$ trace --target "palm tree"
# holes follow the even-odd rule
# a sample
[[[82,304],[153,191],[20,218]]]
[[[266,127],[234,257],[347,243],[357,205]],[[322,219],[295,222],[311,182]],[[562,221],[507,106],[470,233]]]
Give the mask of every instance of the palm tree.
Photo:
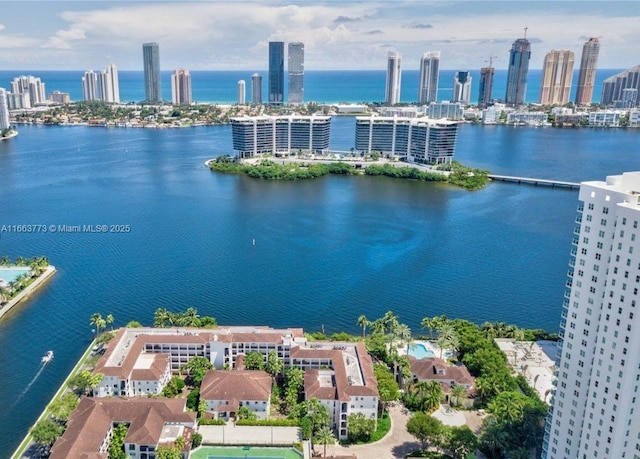
[[[7,257],[6,255],[1,258],[0,259],[0,266],[7,266],[10,264],[10,260],[8,256]]]
[[[316,439],[315,439],[317,443],[323,445],[324,449],[323,453],[323,457],[326,457],[326,450],[327,444],[334,444],[335,440],[333,433],[327,426],[322,426],[324,427],[320,428],[316,434]]]
[[[494,424],[487,427],[481,437],[481,443],[487,451],[491,453],[491,458],[500,458],[502,452],[508,445],[508,433],[503,429],[501,425]]]
[[[459,384],[456,384],[451,387],[451,391],[450,395],[452,399],[456,399],[454,405],[458,405],[461,397],[467,396],[466,395],[466,390],[464,386]]]
[[[0,286],[0,304],[2,304],[7,301],[7,297],[9,294],[8,288]]]
[[[385,326],[383,321],[381,320],[383,319],[377,319],[374,321],[369,323],[370,326],[373,334],[384,334],[385,330]]]
[[[433,338],[433,332],[435,328],[435,326],[434,319],[429,317],[424,317],[421,322],[421,328],[430,330],[429,331],[429,339],[432,340]]]
[[[395,328],[399,325],[398,318],[396,315],[394,315],[392,311],[387,311],[382,318],[382,321],[385,326],[387,334],[392,334]]]
[[[398,337],[401,341],[401,344],[403,344],[407,342],[407,341],[411,339],[411,331],[409,327],[405,324],[399,324],[393,329],[393,334]]]
[[[437,381],[430,381],[426,383],[424,398],[424,403],[425,411],[430,410],[439,406],[442,399],[443,394],[443,390],[441,384]]]
[[[114,321],[114,317],[112,314],[108,314],[105,319],[105,325],[111,325],[111,330],[113,330],[113,326],[112,325]]]
[[[366,329],[367,327],[370,323],[365,315],[360,315],[357,320],[357,324],[362,328],[363,332],[363,341],[366,337]]]
[[[442,359],[443,348],[454,350],[461,345],[460,344],[458,336],[455,330],[452,326],[448,324],[444,324],[438,328],[438,332],[439,336],[437,342],[438,346],[440,349],[440,358]]]
[[[496,397],[489,403],[488,410],[494,415],[497,420],[510,422],[521,419],[523,415],[524,405],[521,398],[510,396],[511,392],[504,392],[497,397]],[[520,395],[517,392],[516,395]]]
[[[185,312],[183,316],[182,325],[189,327],[197,327],[200,323],[200,318],[196,309],[190,306]]]
[[[102,324],[104,323],[106,324],[105,320],[102,318],[101,314],[96,312],[90,317],[90,324],[91,326],[95,326],[96,338],[99,333]]]
[[[154,317],[154,321],[153,326],[157,328],[161,328],[165,327],[169,319],[171,313],[165,308],[158,308],[155,312]]]

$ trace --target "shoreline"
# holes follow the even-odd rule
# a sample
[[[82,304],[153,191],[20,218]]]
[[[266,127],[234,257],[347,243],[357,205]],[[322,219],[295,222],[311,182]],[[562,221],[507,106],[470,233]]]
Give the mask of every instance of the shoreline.
[[[0,141],[5,140],[7,140],[15,137],[20,133],[16,130],[10,130],[9,134],[8,135],[4,137],[0,137]]]
[[[50,279],[56,271],[56,267],[49,265],[42,274],[11,300],[0,308],[0,319],[13,308],[22,301],[30,297],[33,293]]]

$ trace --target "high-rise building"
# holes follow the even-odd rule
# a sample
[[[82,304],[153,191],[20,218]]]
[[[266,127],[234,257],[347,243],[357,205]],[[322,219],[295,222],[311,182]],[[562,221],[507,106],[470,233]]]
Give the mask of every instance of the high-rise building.
[[[578,105],[587,105],[592,103],[593,91],[595,80],[595,76],[600,45],[598,38],[592,37],[584,44],[582,53],[579,76],[575,102]]]
[[[190,105],[192,102],[192,93],[191,76],[188,70],[184,69],[176,69],[172,75],[171,82],[172,104],[177,105]]]
[[[525,38],[514,40],[510,53],[508,68],[507,85],[505,99],[505,103],[511,105],[521,105],[525,103],[529,61],[531,55],[530,42]]]
[[[268,95],[270,104],[283,104],[284,100],[284,42],[269,42],[269,90]]]
[[[258,73],[254,73],[252,76],[252,87],[251,100],[252,104],[262,104],[262,76]]]
[[[100,100],[100,95],[98,89],[98,81],[96,73],[92,70],[87,70],[82,78],[83,100],[87,101]]]
[[[401,82],[401,54],[393,51],[388,52],[388,61],[386,77],[385,103],[388,105],[394,105],[400,102]]]
[[[304,102],[304,44],[300,42],[293,42],[288,44],[288,92],[287,103],[292,104],[300,104]]]
[[[453,91],[453,95],[452,102],[461,102],[466,104],[470,104],[472,76],[469,71],[459,71],[454,74]]]
[[[0,132],[10,128],[10,121],[8,108],[7,93],[4,88],[0,88]]]
[[[640,252],[638,245],[640,234],[640,172],[631,172],[607,177],[605,181],[583,182],[580,187],[578,212],[569,269],[561,322],[557,367],[558,375],[551,408],[546,422],[542,458],[549,459],[635,458],[640,450],[640,419],[638,415],[640,368],[640,315],[637,304],[640,279]]]
[[[70,94],[66,92],[57,91],[53,91],[53,92],[49,94],[49,101],[59,104],[69,104],[71,100],[70,99]]]
[[[12,90],[10,91],[14,94],[29,94],[29,106],[32,107],[36,105],[46,103],[46,97],[45,84],[40,79],[33,76],[20,76],[15,78],[11,83]]]
[[[237,97],[237,101],[238,105],[244,105],[246,102],[246,85],[245,80],[239,80],[237,84],[237,88],[238,92]]]
[[[113,64],[109,64],[106,70],[97,73],[92,70],[87,71],[82,78],[83,98],[86,101],[98,100],[110,103],[120,103],[119,92],[119,84],[117,67]]]
[[[420,62],[420,69],[418,102],[421,104],[427,104],[437,101],[438,89],[440,52],[438,51],[424,53]]]
[[[625,95],[625,89],[637,89],[636,95],[640,95],[640,65],[637,66],[617,74],[604,80],[602,91],[601,103],[605,105],[618,105],[622,106]],[[635,102],[627,100],[627,104],[631,103],[631,106],[636,106],[640,105],[640,100],[637,96]]]
[[[551,50],[545,57],[542,74],[542,79],[540,91],[540,103],[548,105],[553,104],[565,105],[569,100],[570,96],[575,58],[573,51],[567,50]]]
[[[145,86],[145,101],[150,102],[161,102],[162,100],[161,80],[160,67],[159,44],[155,42],[143,44],[143,57]]]
[[[480,76],[479,89],[479,94],[478,105],[482,107],[486,107],[491,101],[491,95],[492,91],[493,79],[495,71],[495,68],[490,65],[489,67],[485,67],[481,68]]]
[[[117,66],[112,63],[107,66],[106,70],[102,71],[99,75],[99,86],[101,90],[102,100],[108,103],[120,103],[119,88],[119,79]]]

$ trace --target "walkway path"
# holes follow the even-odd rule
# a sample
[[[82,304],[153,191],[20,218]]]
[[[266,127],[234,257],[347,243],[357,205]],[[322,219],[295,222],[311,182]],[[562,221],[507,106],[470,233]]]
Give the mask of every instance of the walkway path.
[[[402,405],[396,404],[389,408],[391,420],[391,428],[389,433],[382,439],[374,443],[363,445],[352,445],[348,446],[332,445],[327,446],[327,457],[334,456],[345,456],[354,455],[361,459],[371,458],[382,459],[389,459],[404,458],[409,453],[419,448],[420,446],[416,439],[406,431],[406,424],[410,416],[407,410]],[[316,445],[316,451],[323,451],[323,446]]]

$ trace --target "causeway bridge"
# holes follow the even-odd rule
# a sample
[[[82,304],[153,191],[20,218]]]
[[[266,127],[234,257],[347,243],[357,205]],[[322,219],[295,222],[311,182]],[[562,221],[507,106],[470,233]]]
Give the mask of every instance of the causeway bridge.
[[[579,189],[581,183],[544,179],[501,175],[489,174],[488,176],[490,180],[496,181],[509,182],[520,184],[526,184],[536,186],[545,186],[572,189]]]

